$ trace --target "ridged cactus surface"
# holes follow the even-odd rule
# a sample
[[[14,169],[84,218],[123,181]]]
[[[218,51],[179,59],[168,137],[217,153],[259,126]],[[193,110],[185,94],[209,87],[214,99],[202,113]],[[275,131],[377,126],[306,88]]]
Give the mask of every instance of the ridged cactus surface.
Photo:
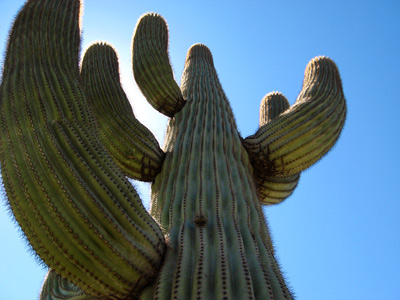
[[[126,178],[114,164],[112,158],[100,142],[89,106],[79,80],[78,54],[80,37],[78,24],[80,3],[74,0],[52,1],[28,1],[16,20],[10,37],[0,93],[1,97],[0,113],[1,119],[1,171],[9,202],[15,217],[33,248],[43,261],[56,272],[93,295],[110,295],[120,298],[130,296],[133,287],[143,287],[156,276],[164,254],[164,237],[158,225],[146,211],[136,192]]]
[[[147,14],[142,17],[137,25],[135,34],[133,40],[133,47],[132,51],[133,59],[133,70],[135,79],[140,89],[147,100],[155,109],[164,114],[171,117],[185,105],[185,101],[183,97],[180,89],[174,79],[171,65],[169,61],[168,50],[168,29],[167,25],[162,18],[158,18],[156,14]]]
[[[296,174],[288,176],[276,174],[272,172],[266,172],[270,165],[270,163],[266,160],[263,167],[259,168],[255,167],[255,178],[258,189],[258,195],[261,203],[266,205],[279,203],[292,194],[298,183],[301,174]],[[290,107],[289,103],[285,96],[280,93],[273,92],[266,95],[263,99],[260,106],[260,127],[261,127],[276,118]]]
[[[182,79],[182,91],[187,103],[184,108],[171,119],[168,130],[165,150],[167,154],[162,171],[157,177],[152,189],[152,214],[161,224],[168,236],[169,240],[166,259],[155,287],[155,299],[190,299],[195,296],[199,299],[234,299],[236,295],[241,295],[241,299],[287,299],[291,298],[273,254],[268,232],[252,178],[250,161],[240,139],[231,109],[217,77],[210,51],[203,45],[195,45],[189,50]]]
[[[338,139],[346,117],[346,106],[338,70],[333,61],[325,57],[314,58],[307,66],[302,90],[293,106],[281,93],[267,94],[260,106],[260,127],[254,135],[243,139],[239,134],[230,105],[219,81],[210,50],[203,44],[192,45],[187,55],[180,88],[175,81],[168,55],[168,29],[163,17],[153,13],[141,16],[135,31],[132,48],[134,77],[143,94],[153,107],[170,118],[163,151],[149,130],[136,119],[119,81],[118,59],[113,47],[103,43],[94,44],[86,52],[79,70],[79,18],[81,3],[77,0],[28,0],[18,15],[10,34],[0,90],[0,156],[1,170],[9,204],[15,217],[35,252],[50,268],[42,289],[40,300],[61,299],[81,300],[98,299],[293,299],[282,275],[275,256],[262,206],[279,203],[292,194],[299,181],[300,173],[325,155]],[[147,212],[135,190],[125,176],[152,183],[151,212]]]
[[[119,71],[117,54],[110,45],[100,44],[93,44],[86,52],[82,63],[81,74],[81,79],[84,91],[95,118],[94,119],[99,129],[100,140],[114,159],[116,163],[120,168],[128,177],[144,181],[152,181],[160,170],[164,154],[153,134],[135,118],[134,114],[120,83]]]

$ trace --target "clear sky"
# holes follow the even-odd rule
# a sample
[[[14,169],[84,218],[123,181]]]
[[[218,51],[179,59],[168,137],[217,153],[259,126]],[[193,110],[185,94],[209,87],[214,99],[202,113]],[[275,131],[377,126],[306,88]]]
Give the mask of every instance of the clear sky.
[[[129,0],[108,1],[100,0],[86,0],[84,6],[82,51],[93,41],[108,41],[117,49],[121,64],[120,69],[124,87],[133,105],[136,116],[154,132],[161,144],[167,119],[152,109],[145,101],[138,90],[132,76],[130,52],[132,34],[138,18],[145,12],[158,12],[167,20],[170,31],[170,57],[179,83],[187,49],[194,43],[204,43],[211,49],[220,80],[230,101],[242,136],[246,137],[255,132],[258,127],[260,101],[267,92],[281,91],[293,104],[301,87],[305,66],[310,59],[318,55],[330,56],[337,64],[341,73],[348,109],[347,121],[337,145],[316,165],[304,172],[293,195],[280,205],[264,208],[270,227],[279,260],[287,279],[299,300],[400,300],[400,196],[397,189],[400,185],[400,58],[400,0],[343,1],[235,0],[172,1],[156,0],[135,1]],[[32,255],[8,212],[3,191],[0,206],[0,300],[24,300],[37,299],[45,270]],[[0,0],[0,54],[5,52],[7,35],[14,16],[25,1],[19,0]],[[144,202],[149,202],[149,186],[138,185]]]

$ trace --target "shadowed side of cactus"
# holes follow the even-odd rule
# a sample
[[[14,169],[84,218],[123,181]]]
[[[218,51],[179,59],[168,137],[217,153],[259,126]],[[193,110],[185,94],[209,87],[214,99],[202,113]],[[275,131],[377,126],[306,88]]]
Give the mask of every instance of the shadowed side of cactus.
[[[93,44],[86,52],[82,63],[81,78],[83,84],[84,90],[95,117],[95,121],[99,130],[100,139],[114,159],[116,163],[125,174],[131,178],[143,181],[150,181],[154,180],[156,174],[160,171],[164,154],[153,134],[135,118],[129,102],[120,84],[117,55],[111,46],[103,44]]]
[[[134,189],[115,165],[96,135],[96,127],[83,91],[79,84],[78,58],[80,37],[79,24],[80,3],[76,0],[38,0],[27,2],[20,12],[13,26],[8,45],[0,93],[0,156],[2,176],[10,206],[14,215],[34,250],[46,264],[63,277],[91,294],[105,296],[114,299],[131,299],[156,276],[164,254],[164,237],[158,225],[146,211]]]

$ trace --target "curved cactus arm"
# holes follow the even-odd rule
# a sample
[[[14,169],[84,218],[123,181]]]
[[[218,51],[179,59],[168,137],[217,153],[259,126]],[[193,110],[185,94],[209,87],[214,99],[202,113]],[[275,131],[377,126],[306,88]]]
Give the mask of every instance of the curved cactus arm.
[[[119,68],[117,54],[111,46],[104,44],[93,44],[86,52],[82,63],[81,74],[81,79],[84,89],[85,94],[95,117],[96,124],[99,130],[99,135],[102,142],[124,174],[131,178],[143,181],[153,181],[155,177],[160,171],[164,157],[164,153],[161,149],[154,135],[142,124],[135,117],[127,98],[120,83]]]
[[[80,1],[76,0],[29,0],[24,6],[17,17],[10,35],[4,66],[3,79],[0,88],[0,159],[2,176],[10,206],[16,219],[34,250],[47,265],[63,277],[92,295],[123,299],[133,297],[155,277],[163,259],[165,244],[163,235],[158,225],[146,211],[135,190],[116,166],[95,135],[96,129],[83,91],[80,86],[78,60],[80,35],[79,28]]]
[[[300,177],[300,173],[289,176],[283,176],[270,170],[268,165],[257,164],[255,161],[252,165],[253,165],[258,196],[261,204],[266,205],[276,204],[281,202],[291,195],[294,190],[297,186]],[[286,97],[280,93],[274,92],[266,95],[261,102],[260,109],[260,117],[259,126],[261,127],[275,119],[290,107],[289,103]],[[255,157],[249,156],[252,160]]]
[[[302,90],[297,98],[296,103],[278,117],[263,126],[253,135],[243,141],[254,165],[265,165],[268,171],[285,177],[295,175],[309,167],[330,150],[337,140],[345,121],[346,113],[346,105],[339,72],[334,62],[326,57],[317,57],[310,61],[306,68]]]
[[[156,110],[170,117],[182,109],[185,104],[181,91],[174,78],[173,73],[168,54],[168,28],[164,19],[159,14],[146,14],[140,18],[136,27],[134,35],[132,48],[133,54],[133,70],[135,79],[140,89],[147,100]]]
[[[46,275],[45,280],[42,287],[40,295],[40,300],[96,300],[95,297],[87,294],[80,288],[62,277],[55,272],[55,271],[50,269]]]

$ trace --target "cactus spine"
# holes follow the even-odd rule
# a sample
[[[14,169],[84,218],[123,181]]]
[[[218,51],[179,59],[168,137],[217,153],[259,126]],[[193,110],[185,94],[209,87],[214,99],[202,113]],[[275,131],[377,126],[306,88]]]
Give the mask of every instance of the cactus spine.
[[[156,14],[145,14],[137,25],[133,41],[133,69],[136,82],[151,105],[170,118],[163,152],[149,130],[136,120],[119,82],[117,57],[113,49],[106,44],[96,44],[88,49],[83,60],[81,73],[78,66],[80,1],[76,0],[29,0],[19,13],[11,32],[0,90],[0,158],[2,175],[9,203],[16,218],[34,250],[51,269],[44,284],[40,299],[293,299],[276,261],[261,204],[279,203],[293,192],[301,172],[323,156],[337,140],[345,120],[346,108],[339,74],[335,64],[328,58],[318,57],[307,65],[302,91],[292,107],[283,95],[275,93],[267,95],[260,106],[260,129],[254,135],[244,139],[239,135],[230,106],[219,81],[210,50],[202,44],[193,45],[188,52],[180,89],[174,80],[168,56],[168,28],[163,18]],[[125,176],[152,182],[151,215],[146,212],[136,192]]]

